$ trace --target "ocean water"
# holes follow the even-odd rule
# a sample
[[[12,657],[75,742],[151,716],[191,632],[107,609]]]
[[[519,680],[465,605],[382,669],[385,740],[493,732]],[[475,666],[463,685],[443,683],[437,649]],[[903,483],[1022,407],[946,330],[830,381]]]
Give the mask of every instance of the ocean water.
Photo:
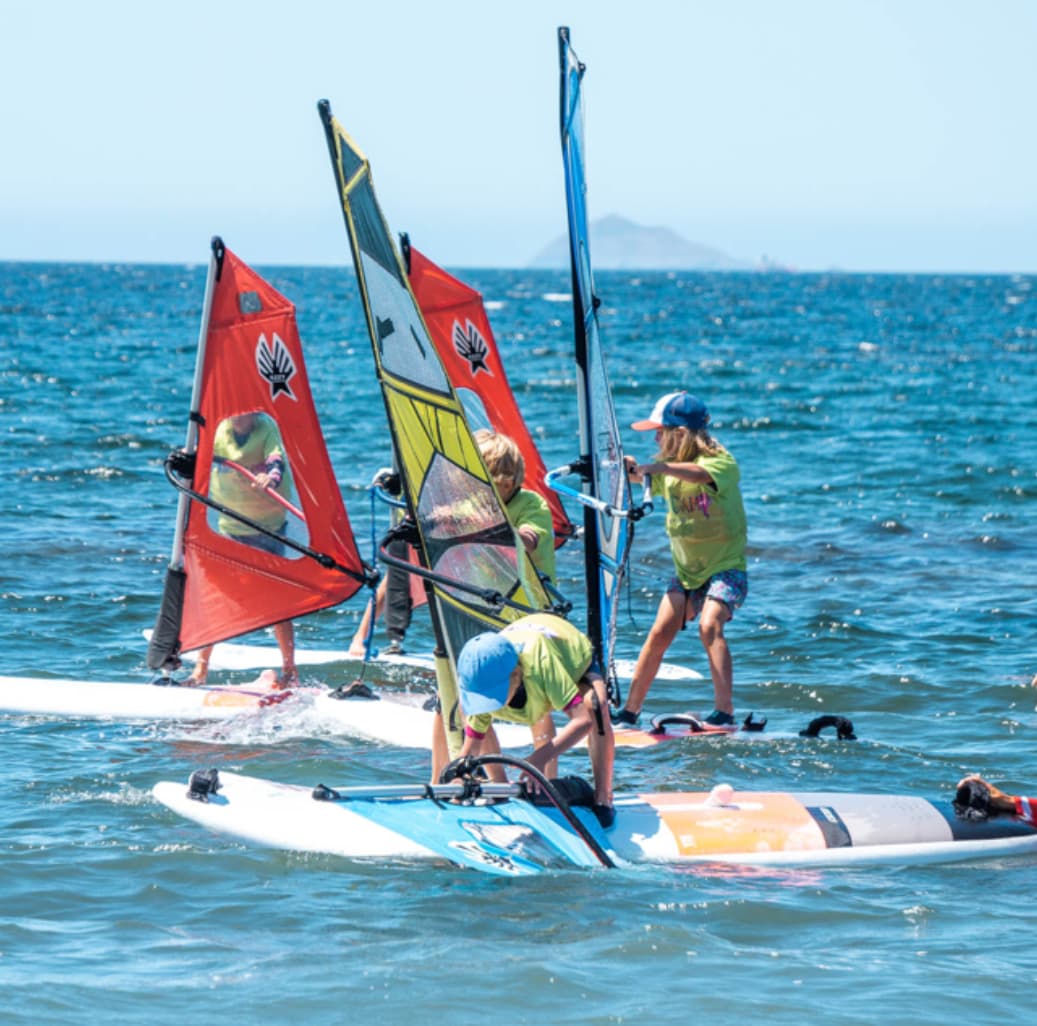
[[[645,868],[620,872],[561,871],[509,882],[438,864],[362,863],[249,848],[178,819],[150,799],[151,785],[211,765],[294,782],[344,785],[424,778],[425,756],[268,720],[210,727],[63,721],[0,715],[5,785],[0,792],[0,1023],[47,1023],[506,1023],[1032,1023],[1035,1012],[1037,858],[956,866],[805,871]],[[737,711],[770,718],[762,737],[700,740],[618,755],[617,791],[734,787],[900,792],[947,798],[964,772],[980,772],[1012,792],[1037,792],[1034,752],[1037,657],[1037,291],[1030,277],[599,274],[603,338],[621,424],[643,417],[659,393],[687,387],[708,401],[717,435],[739,458],[750,529],[750,598],[728,629],[735,661]],[[4,516],[0,590],[3,674],[145,681],[143,630],[153,624],[172,535],[175,496],[161,472],[164,455],[184,437],[205,266],[0,264],[0,463]],[[314,391],[354,528],[366,552],[372,522],[365,487],[390,452],[351,269],[263,268],[296,303]],[[516,395],[551,467],[573,458],[576,429],[567,274],[478,270],[463,275],[484,293]],[[661,515],[639,524],[619,655],[635,656],[670,571]],[[359,600],[298,624],[300,643],[332,648],[349,640],[361,612]],[[658,682],[648,699],[651,712],[712,707],[709,686]],[[796,733],[815,714],[849,715],[860,740],[802,739]],[[582,617],[580,556],[573,544],[560,551],[559,576]],[[706,670],[694,629],[680,636],[668,658]],[[651,439],[627,432],[628,451],[647,458]],[[420,617],[408,638],[413,649],[430,641]],[[319,678],[338,683],[349,667],[331,666]]]

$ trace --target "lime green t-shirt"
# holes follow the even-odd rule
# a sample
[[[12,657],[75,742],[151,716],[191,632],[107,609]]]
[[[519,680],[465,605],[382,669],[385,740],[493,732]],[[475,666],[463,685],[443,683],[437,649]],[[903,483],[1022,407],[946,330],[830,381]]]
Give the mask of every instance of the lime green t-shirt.
[[[254,474],[267,471],[267,459],[273,456],[281,459],[283,463],[282,478],[275,490],[286,498],[290,498],[292,490],[291,476],[284,457],[280,434],[272,419],[264,415],[257,415],[256,422],[248,436],[242,442],[235,436],[230,418],[220,422],[214,438],[214,455],[239,463]],[[285,509],[233,468],[213,462],[210,484],[210,496],[216,501],[253,520],[269,530],[278,530],[286,519]],[[217,524],[220,533],[232,536],[254,534],[251,528],[230,517],[220,514]]]
[[[686,481],[667,475],[658,475],[652,479],[652,493],[665,498],[667,505],[666,527],[677,576],[683,588],[695,590],[720,571],[732,569],[746,570],[747,528],[743,502],[739,486],[740,472],[734,457],[725,450],[716,455],[699,457],[694,462],[711,474],[716,487]]]
[[[531,527],[536,531],[538,539],[535,550],[530,553],[531,560],[538,571],[554,582],[556,575],[554,540],[554,532],[550,509],[545,499],[535,491],[519,488],[506,505],[506,513],[513,528]]]
[[[507,706],[493,712],[468,718],[467,722],[476,732],[485,733],[494,718],[533,725],[548,711],[565,709],[579,693],[577,684],[589,670],[592,657],[592,643],[580,630],[560,617],[547,613],[538,613],[525,616],[503,628],[500,633],[519,650],[518,659],[527,698],[525,706],[517,710]]]

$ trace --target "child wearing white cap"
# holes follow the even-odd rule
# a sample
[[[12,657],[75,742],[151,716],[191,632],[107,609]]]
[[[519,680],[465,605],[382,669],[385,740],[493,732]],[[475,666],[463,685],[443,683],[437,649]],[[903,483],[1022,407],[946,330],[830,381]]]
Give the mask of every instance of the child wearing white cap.
[[[740,472],[734,457],[708,433],[709,412],[701,399],[684,391],[667,394],[657,401],[648,419],[630,425],[636,431],[654,430],[658,451],[654,461],[642,464],[627,456],[628,477],[637,484],[651,474],[653,494],[666,499],[666,523],[676,574],[660,602],[656,618],[639,655],[628,691],[625,708],[613,716],[616,724],[635,725],[649,689],[670,644],[689,621],[699,618],[699,636],[708,657],[714,691],[714,710],[705,719],[713,726],[733,726],[733,666],[723,628],[746,598],[748,588],[746,556],[746,519],[739,484]]]

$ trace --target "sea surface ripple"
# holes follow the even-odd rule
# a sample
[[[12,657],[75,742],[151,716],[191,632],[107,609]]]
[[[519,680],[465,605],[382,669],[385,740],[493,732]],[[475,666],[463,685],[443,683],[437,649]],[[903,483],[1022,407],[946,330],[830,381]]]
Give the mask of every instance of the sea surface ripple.
[[[301,783],[357,784],[423,779],[423,754],[268,723],[191,727],[0,716],[6,785],[0,789],[0,980],[3,1024],[413,1023],[596,1024],[671,1022],[802,1024],[1032,1023],[1037,966],[1033,940],[1037,859],[960,866],[794,871],[646,868],[620,873],[561,871],[509,882],[441,865],[358,862],[253,849],[177,819],[149,797],[152,784],[210,765]],[[660,393],[687,387],[708,402],[717,436],[738,457],[750,528],[750,597],[728,630],[735,661],[737,711],[770,718],[764,736],[669,745],[618,757],[618,791],[699,789],[724,781],[738,788],[873,791],[947,798],[964,772],[981,772],[1011,791],[1036,793],[1037,541],[1037,278],[1000,276],[609,273],[598,275],[602,335],[621,425],[643,417]],[[172,538],[174,500],[161,461],[184,437],[205,271],[199,266],[0,264],[0,475],[5,491],[0,603],[5,674],[145,681],[143,629],[153,625]],[[347,268],[263,268],[296,306],[314,392],[355,532],[366,553],[372,529],[365,487],[390,450],[352,271]],[[567,274],[480,269],[461,274],[485,295],[514,391],[551,467],[574,458],[577,423]],[[629,593],[620,617],[620,656],[635,657],[671,571],[661,515],[639,523]],[[299,624],[300,643],[333,648],[349,639],[362,611],[358,600]],[[649,697],[653,711],[711,708],[709,686],[658,682]],[[821,712],[850,716],[860,740],[800,739],[797,730]],[[582,619],[582,564],[575,544],[560,551],[559,574]],[[694,627],[677,640],[669,658],[706,670]],[[652,438],[624,431],[628,452],[649,458]],[[408,636],[415,650],[431,641],[422,622]]]

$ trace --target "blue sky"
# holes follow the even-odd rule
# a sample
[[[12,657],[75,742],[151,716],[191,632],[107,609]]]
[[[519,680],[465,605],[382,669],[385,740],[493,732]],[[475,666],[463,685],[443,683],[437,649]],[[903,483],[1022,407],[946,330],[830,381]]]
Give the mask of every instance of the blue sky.
[[[0,260],[204,261],[214,232],[255,263],[330,264],[349,260],[315,101],[324,96],[371,161],[377,190],[391,227],[449,266],[523,266],[565,227],[558,126],[556,26],[570,24],[574,47],[588,66],[586,84],[589,205],[592,219],[612,212],[753,261],[764,255],[801,269],[1037,272],[1036,5],[1028,0],[722,0],[416,2],[181,0],[177,3],[36,0],[5,5],[0,50]]]

